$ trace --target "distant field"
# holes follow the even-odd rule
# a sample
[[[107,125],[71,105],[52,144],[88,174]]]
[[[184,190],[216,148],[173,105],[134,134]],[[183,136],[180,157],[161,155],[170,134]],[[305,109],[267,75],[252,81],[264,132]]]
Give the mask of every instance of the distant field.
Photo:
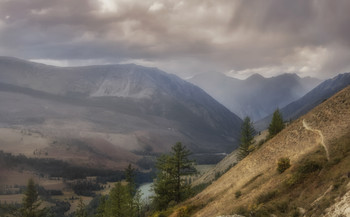
[[[13,195],[0,195],[0,202],[2,203],[6,202],[7,204],[16,203],[22,203],[22,201],[23,195],[21,194],[15,194]]]
[[[45,138],[39,133],[27,130],[22,129],[0,128],[0,150],[11,153],[16,154],[23,154],[27,156],[34,156],[34,151],[39,151],[48,147],[51,142],[49,139]]]

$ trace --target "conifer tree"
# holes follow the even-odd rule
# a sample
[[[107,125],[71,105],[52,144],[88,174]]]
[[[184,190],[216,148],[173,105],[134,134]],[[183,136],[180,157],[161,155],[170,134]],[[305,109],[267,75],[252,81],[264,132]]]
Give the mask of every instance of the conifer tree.
[[[157,159],[156,168],[157,168],[159,172],[158,171],[157,177],[153,185],[153,187],[155,195],[153,199],[153,201],[157,210],[161,210],[167,208],[167,207],[170,202],[175,200],[174,195],[174,191],[173,191],[175,184],[174,175],[173,177],[174,169],[171,164],[171,159],[170,155],[162,155]]]
[[[78,217],[87,217],[87,214],[86,207],[81,197],[79,200],[78,207],[75,213],[75,216]]]
[[[130,217],[136,217],[140,215],[140,212],[142,208],[141,199],[141,194],[140,190],[137,190],[136,185],[135,179],[136,175],[136,170],[129,164],[127,168],[125,170],[125,174],[127,185],[126,184],[127,192],[126,198],[128,201],[128,212]]]
[[[129,164],[127,168],[125,169],[126,183],[125,185],[119,182],[112,188],[108,196],[109,197],[102,197],[100,201],[99,206],[97,210],[97,217],[121,217],[125,216],[130,217],[137,217],[141,216],[141,211],[142,207],[141,200],[141,192],[138,190],[136,190],[136,181],[135,183],[136,170]]]
[[[277,134],[284,129],[284,124],[282,115],[279,110],[280,109],[276,109],[274,113],[270,124],[268,129],[269,133],[269,138],[271,138],[275,136]]]
[[[241,136],[239,150],[238,155],[238,159],[241,160],[246,157],[249,153],[249,148],[254,142],[254,137],[255,131],[253,127],[253,124],[248,116],[244,120],[244,121],[241,128]]]
[[[45,217],[47,213],[46,209],[45,208],[41,209],[39,208],[41,204],[37,190],[34,182],[33,179],[29,179],[23,200],[23,204],[21,209],[20,210],[21,216],[26,217]]]
[[[107,197],[102,195],[100,199],[98,207],[96,211],[96,217],[105,217],[106,204],[107,198]]]
[[[196,172],[196,170],[194,167],[194,162],[188,159],[189,155],[191,154],[189,150],[179,142],[172,147],[172,152],[168,155],[164,155],[158,158],[156,166],[159,171],[155,182],[153,187],[155,192],[154,201],[157,209],[161,210],[167,208],[168,204],[172,201],[178,203],[185,199],[187,195],[188,196],[190,188],[188,184],[181,178],[186,175],[190,175]]]
[[[126,186],[124,186],[119,182],[111,189],[108,200],[106,202],[106,207],[104,216],[113,217],[118,217],[131,216],[129,212],[128,206],[129,204],[128,202],[130,199]]]
[[[127,183],[127,187],[130,195],[133,196],[135,195],[136,191],[135,174],[136,176],[135,171],[136,173],[135,168],[132,167],[130,163],[127,168],[125,170],[125,178]]]

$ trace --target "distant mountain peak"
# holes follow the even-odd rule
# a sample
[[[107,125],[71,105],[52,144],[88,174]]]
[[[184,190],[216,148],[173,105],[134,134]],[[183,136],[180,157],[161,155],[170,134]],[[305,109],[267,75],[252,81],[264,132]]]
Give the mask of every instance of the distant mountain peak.
[[[296,73],[284,73],[275,77],[284,77],[293,78],[300,79],[300,75],[299,77]]]
[[[202,88],[234,113],[243,118],[248,115],[253,121],[257,121],[273,112],[277,106],[281,108],[301,97],[313,88],[318,85],[320,81],[316,79],[305,79],[301,78],[296,74],[286,73],[273,77],[266,78],[260,74],[253,74],[245,80],[242,80],[230,77],[225,77],[217,74],[209,75],[211,76],[200,75],[189,80],[191,82]]]
[[[253,74],[246,79],[247,81],[250,80],[263,80],[266,78],[260,74],[256,73]]]

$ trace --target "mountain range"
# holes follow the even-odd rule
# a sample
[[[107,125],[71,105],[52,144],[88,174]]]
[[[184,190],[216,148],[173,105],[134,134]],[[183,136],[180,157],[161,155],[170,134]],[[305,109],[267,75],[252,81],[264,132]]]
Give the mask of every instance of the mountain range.
[[[182,141],[192,152],[197,153],[229,152],[237,147],[240,131],[241,119],[223,106],[198,87],[181,79],[174,75],[168,74],[155,68],[148,68],[132,64],[77,67],[57,67],[31,62],[9,57],[0,57],[0,124],[1,130],[7,131],[12,128],[14,134],[13,138],[28,136],[27,130],[33,137],[33,143],[37,142],[37,136],[48,142],[39,147],[22,144],[14,139],[0,138],[0,144],[3,150],[14,145],[27,147],[26,153],[31,156],[33,152],[46,153],[45,157],[53,157],[75,162],[77,161],[96,166],[91,159],[99,158],[99,164],[103,164],[105,158],[113,162],[130,162],[134,163],[144,154],[167,152],[176,141]],[[85,152],[84,156],[78,154],[83,148]],[[81,159],[74,157],[73,150]],[[117,156],[115,153],[124,153]],[[9,135],[7,132],[1,135]]]
[[[203,73],[195,76],[188,80],[192,83],[200,87],[234,113],[243,119],[244,117],[249,116],[253,121],[257,121],[271,114],[277,108],[281,108],[298,99],[307,93],[322,81],[318,79],[309,77],[301,78],[295,74],[284,74],[274,77],[266,78],[258,74],[253,75],[244,80],[241,80],[218,73]]]
[[[350,73],[344,73],[336,76],[330,79],[328,79],[323,82],[306,94],[300,98],[280,109],[281,112],[285,121],[294,120],[303,115],[336,93],[349,85],[350,85]],[[267,128],[272,118],[272,114],[260,120],[255,123],[255,128],[258,130],[262,130]]]

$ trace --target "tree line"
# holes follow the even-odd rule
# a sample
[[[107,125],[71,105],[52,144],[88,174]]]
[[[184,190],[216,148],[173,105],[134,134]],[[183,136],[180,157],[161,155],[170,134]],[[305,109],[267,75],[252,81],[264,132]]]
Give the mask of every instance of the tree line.
[[[253,126],[253,124],[249,117],[246,117],[243,122],[241,129],[241,135],[238,153],[238,160],[241,160],[248,156],[250,152],[254,151],[254,146],[253,146],[255,142],[254,139],[256,132]],[[267,140],[272,138],[285,128],[283,127],[285,127],[282,115],[279,110],[280,109],[276,109],[273,114],[273,116],[268,128],[269,133],[267,137]]]
[[[193,192],[190,185],[185,181],[184,177],[194,174],[197,172],[194,166],[194,162],[188,158],[192,153],[182,143],[178,142],[171,149],[171,153],[162,155],[158,158],[156,164],[157,174],[153,185],[154,195],[152,198],[151,211],[161,211],[177,204],[191,196]],[[145,210],[141,198],[141,192],[137,190],[137,186],[135,182],[136,170],[130,165],[124,170],[125,182],[118,181],[107,195],[100,197],[97,208],[94,211],[93,216],[102,217],[140,217],[145,215]],[[37,189],[32,178],[28,182],[21,207],[12,213],[15,216],[32,217],[51,216],[47,208],[42,208]],[[249,117],[246,117],[243,122],[241,130],[241,136],[238,157],[241,160],[251,153],[251,148],[254,143],[254,139],[255,131],[252,123]],[[283,118],[278,109],[274,113],[268,130],[269,134],[268,139],[274,136],[284,128]],[[77,217],[88,217],[86,205],[80,199],[75,215]],[[13,160],[14,156],[0,152],[0,157],[2,154],[2,160],[9,163],[8,159]],[[26,157],[20,156],[21,161],[27,161]]]

